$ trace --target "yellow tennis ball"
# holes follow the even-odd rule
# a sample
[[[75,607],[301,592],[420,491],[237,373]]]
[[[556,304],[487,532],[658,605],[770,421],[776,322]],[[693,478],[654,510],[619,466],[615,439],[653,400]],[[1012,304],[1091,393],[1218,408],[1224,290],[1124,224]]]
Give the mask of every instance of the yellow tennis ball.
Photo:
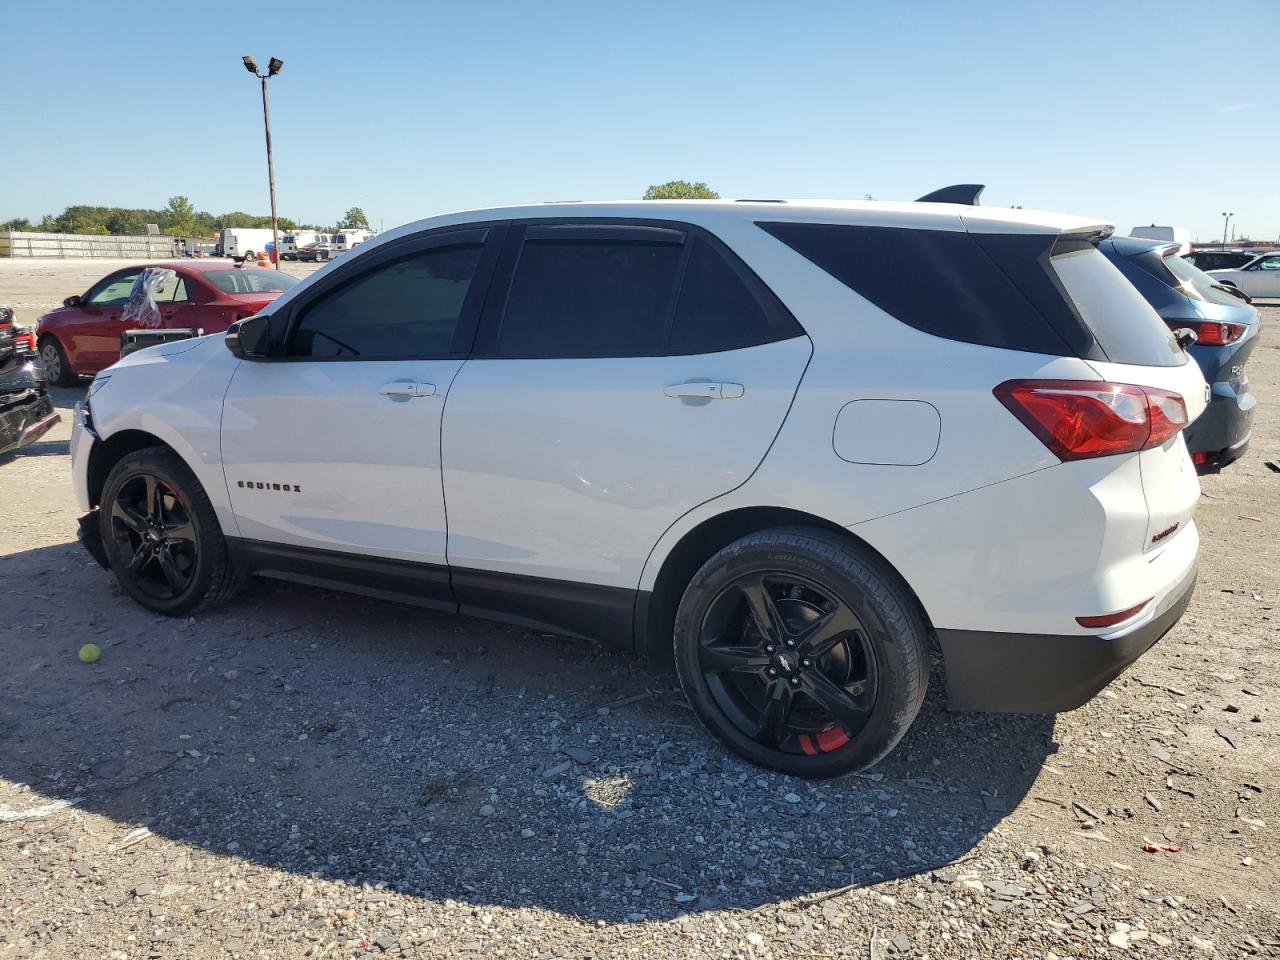
[[[82,646],[79,651],[79,659],[85,663],[93,663],[99,660],[101,656],[100,648],[96,644],[90,643]]]

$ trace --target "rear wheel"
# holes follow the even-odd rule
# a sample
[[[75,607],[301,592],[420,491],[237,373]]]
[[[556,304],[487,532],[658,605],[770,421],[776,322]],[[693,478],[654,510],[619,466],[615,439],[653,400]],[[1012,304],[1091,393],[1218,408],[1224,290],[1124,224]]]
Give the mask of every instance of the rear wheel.
[[[75,385],[78,381],[78,376],[71,366],[59,341],[51,336],[47,336],[39,342],[39,351],[46,378],[50,384],[62,387]]]
[[[928,680],[926,625],[912,597],[882,560],[852,540],[816,529],[788,528],[761,532],[739,540],[712,557],[693,578],[680,604],[675,627],[676,663],[680,681],[695,711],[717,739],[748,761],[800,777],[833,777],[867,768],[889,753],[905,733],[922,705]]]
[[[201,484],[184,462],[170,450],[154,446],[131,453],[115,465],[105,482],[99,514],[100,529],[110,568],[126,592],[148,609],[167,615],[179,615],[210,607],[230,596],[237,585],[227,554],[226,544],[212,506]]]

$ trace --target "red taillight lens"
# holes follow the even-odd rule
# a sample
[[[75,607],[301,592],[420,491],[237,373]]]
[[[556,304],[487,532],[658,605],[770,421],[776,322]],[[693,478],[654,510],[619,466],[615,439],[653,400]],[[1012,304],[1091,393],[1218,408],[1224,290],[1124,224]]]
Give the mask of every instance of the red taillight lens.
[[[1189,328],[1197,333],[1197,345],[1210,346],[1226,345],[1237,341],[1242,337],[1246,329],[1245,325],[1197,320],[1166,320],[1167,325],[1173,330]]]
[[[1133,452],[1162,444],[1188,423],[1188,417],[1184,401],[1180,395],[1154,388],[1106,382],[1037,380],[1033,381],[1007,381],[993,390],[996,398],[1057,456],[1065,461]]]
[[[1128,609],[1111,614],[1096,616],[1084,616],[1076,618],[1077,623],[1086,628],[1103,628],[1115,625],[1130,619],[1143,610],[1151,601],[1147,600]]]

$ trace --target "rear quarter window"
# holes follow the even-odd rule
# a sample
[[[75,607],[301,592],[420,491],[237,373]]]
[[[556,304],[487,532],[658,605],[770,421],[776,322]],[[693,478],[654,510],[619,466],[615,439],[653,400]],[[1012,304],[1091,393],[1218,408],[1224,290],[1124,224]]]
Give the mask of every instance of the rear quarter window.
[[[1021,351],[1132,364],[1174,366],[1187,359],[1153,309],[1091,242],[1045,234],[975,234],[951,231],[763,221],[759,226],[898,320],[924,332],[953,340]]]

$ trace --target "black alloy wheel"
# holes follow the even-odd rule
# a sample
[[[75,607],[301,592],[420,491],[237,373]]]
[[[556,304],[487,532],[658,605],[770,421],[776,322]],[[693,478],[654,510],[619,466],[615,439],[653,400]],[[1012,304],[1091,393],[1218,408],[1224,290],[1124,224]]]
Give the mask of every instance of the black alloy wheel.
[[[180,615],[211,607],[231,597],[241,584],[231,565],[226,542],[214,509],[198,478],[181,458],[169,448],[153,447],[130,452],[112,467],[103,487],[98,514],[98,526],[108,565],[124,590],[144,607],[163,615]]]
[[[851,537],[823,529],[781,528],[750,534],[718,552],[694,575],[680,603],[674,630],[676,672],[695,712],[717,739],[748,761],[798,776],[831,778],[866,768],[886,755],[904,735],[922,705],[928,681],[927,624],[910,590],[885,562]]]
[[[161,600],[174,600],[189,590],[198,559],[198,536],[189,508],[169,485],[155,475],[138,472],[117,489],[110,507],[111,547],[115,552],[124,572],[142,592]]]
[[[876,702],[878,674],[874,651],[861,620],[847,603],[820,585],[789,574],[757,573],[738,578],[720,591],[709,606],[701,627],[699,659],[707,685],[718,706],[740,731],[768,749],[813,756],[843,747],[864,727]]]

